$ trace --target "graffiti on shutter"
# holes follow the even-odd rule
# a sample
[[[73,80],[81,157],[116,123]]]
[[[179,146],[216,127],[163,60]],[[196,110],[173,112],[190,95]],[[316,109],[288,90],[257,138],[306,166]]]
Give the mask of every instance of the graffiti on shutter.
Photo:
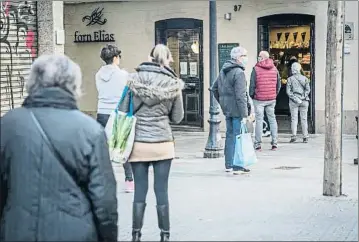
[[[1,116],[11,109],[21,106],[23,101],[26,96],[25,86],[24,88],[25,80],[29,74],[32,63],[37,56],[37,14],[36,1],[1,1],[0,20],[0,56],[1,66],[0,70],[1,74],[0,84],[1,96]]]

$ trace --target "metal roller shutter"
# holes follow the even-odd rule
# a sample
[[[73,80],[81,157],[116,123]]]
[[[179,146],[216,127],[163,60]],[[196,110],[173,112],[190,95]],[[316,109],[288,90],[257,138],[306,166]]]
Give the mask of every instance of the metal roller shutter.
[[[29,74],[32,63],[37,56],[38,51],[37,30],[37,8],[36,1],[1,1],[0,22],[0,56],[1,66],[0,71],[1,77],[0,81],[1,99],[1,116],[11,109],[21,106],[26,95],[25,86],[24,88],[25,80]]]

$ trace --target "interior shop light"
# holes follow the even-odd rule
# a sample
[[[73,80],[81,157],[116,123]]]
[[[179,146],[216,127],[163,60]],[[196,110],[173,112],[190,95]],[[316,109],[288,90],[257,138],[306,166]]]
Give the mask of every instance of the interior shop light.
[[[198,41],[194,41],[192,45],[191,46],[192,51],[196,54],[200,53],[199,52],[199,45]]]

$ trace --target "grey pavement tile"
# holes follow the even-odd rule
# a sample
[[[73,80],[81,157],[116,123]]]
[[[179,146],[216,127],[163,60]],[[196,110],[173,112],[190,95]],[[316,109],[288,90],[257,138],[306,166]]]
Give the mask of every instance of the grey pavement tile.
[[[356,140],[351,137],[344,137],[343,164],[343,190],[346,195],[338,198],[326,197],[322,196],[323,162],[324,137],[320,136],[313,138],[309,144],[289,144],[283,143],[276,152],[265,150],[258,154],[259,163],[253,166],[251,174],[247,175],[234,176],[223,171],[223,159],[204,159],[193,156],[192,152],[200,154],[207,137],[204,133],[189,135],[178,135],[176,147],[179,159],[174,160],[170,178],[169,190],[171,213],[171,240],[176,241],[259,241],[358,241],[358,167],[352,164],[352,160],[356,154]],[[119,204],[119,240],[124,241],[131,241],[131,214],[133,194],[126,194],[122,192],[124,184],[123,167],[116,164],[114,168],[119,188],[118,196]],[[159,237],[153,189],[153,176],[150,176],[150,185],[148,195],[148,201],[143,232],[143,241],[158,241]],[[283,170],[273,169],[280,166],[297,166],[301,168],[292,170]],[[269,146],[268,138],[263,146]]]

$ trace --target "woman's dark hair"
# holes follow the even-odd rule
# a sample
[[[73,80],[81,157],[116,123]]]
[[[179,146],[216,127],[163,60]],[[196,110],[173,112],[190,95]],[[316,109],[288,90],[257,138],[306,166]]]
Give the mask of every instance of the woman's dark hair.
[[[106,46],[102,48],[100,56],[103,61],[107,64],[111,64],[113,63],[113,59],[114,57],[119,56],[120,59],[121,57],[121,52],[115,45],[111,45],[107,44]]]

